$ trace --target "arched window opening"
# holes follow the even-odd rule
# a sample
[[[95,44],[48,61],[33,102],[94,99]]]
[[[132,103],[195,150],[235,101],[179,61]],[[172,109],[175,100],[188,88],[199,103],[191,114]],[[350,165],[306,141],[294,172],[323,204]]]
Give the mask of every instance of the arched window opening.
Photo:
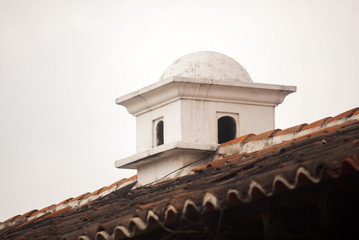
[[[218,143],[221,144],[227,142],[236,138],[236,122],[234,118],[227,116],[225,116],[218,119]]]
[[[164,142],[164,122],[161,120],[157,123],[156,128],[156,146],[159,146],[163,144]]]

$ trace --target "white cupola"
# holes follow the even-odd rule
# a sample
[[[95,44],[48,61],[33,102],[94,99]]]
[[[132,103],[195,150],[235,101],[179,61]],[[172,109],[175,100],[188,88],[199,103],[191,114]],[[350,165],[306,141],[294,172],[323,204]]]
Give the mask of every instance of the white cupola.
[[[296,91],[296,86],[290,86],[254,83],[247,72],[238,62],[227,56],[219,53],[203,51],[186,55],[176,61],[166,69],[158,82],[116,99],[117,104],[125,106],[130,114],[136,115],[136,137],[137,141],[136,154],[115,162],[116,167],[123,168],[137,169],[138,182],[142,185],[167,178],[181,176],[187,174],[193,169],[210,161],[220,144],[249,133],[256,134],[274,129],[275,117],[275,107],[281,103],[288,94]]]

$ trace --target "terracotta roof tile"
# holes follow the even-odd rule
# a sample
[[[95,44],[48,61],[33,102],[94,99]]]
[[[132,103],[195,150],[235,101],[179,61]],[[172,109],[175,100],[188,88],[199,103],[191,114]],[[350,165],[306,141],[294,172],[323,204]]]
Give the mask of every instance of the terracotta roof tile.
[[[103,187],[91,193],[87,196],[85,197],[87,198],[92,196],[97,195],[103,191],[106,187]]]
[[[15,221],[23,217],[22,216],[22,215],[18,215],[11,220],[14,221]],[[25,215],[29,214],[27,213],[23,214]],[[31,211],[29,212],[31,212],[35,211],[33,210]]]
[[[30,211],[22,215],[21,217],[29,217],[35,213],[39,211],[36,209],[31,211]]]
[[[333,121],[342,119],[343,118],[348,118],[354,115],[355,114],[359,114],[357,113],[359,110],[359,108],[356,108],[349,110],[338,115],[330,119],[328,122],[329,123]]]
[[[341,129],[351,125],[355,123],[359,123],[359,120],[356,120],[349,122],[338,125],[333,125],[335,126],[325,128],[299,137],[292,140],[296,140],[297,141],[306,138],[320,135],[331,132],[334,132]]]
[[[2,224],[6,224],[6,223],[14,221],[16,219],[22,215],[17,215],[8,219],[3,222],[2,223]]]
[[[261,134],[259,134],[250,138],[248,141],[248,142],[252,141],[259,140],[272,137],[276,135],[276,133],[280,132],[282,130],[280,129],[273,129],[275,130],[271,130]]]
[[[105,187],[104,191],[108,190],[112,188],[120,185],[122,181],[125,181],[122,179],[118,181],[117,181],[114,183],[110,185],[106,188]]]
[[[57,204],[53,204],[49,206],[47,210],[52,210],[56,208],[57,206]]]
[[[303,131],[317,127],[321,127],[325,125],[323,124],[326,124],[331,118],[332,117],[327,117],[325,118],[324,118],[309,124],[303,127],[301,131]]]
[[[79,196],[72,199],[67,203],[69,203],[79,200],[81,200],[85,198],[86,198],[86,196],[90,195],[89,191],[88,193],[86,193],[79,195]]]
[[[32,215],[35,215],[40,214],[46,211],[50,208],[50,206],[46,206],[48,207],[45,207],[40,210],[36,212],[37,213]]]
[[[302,124],[292,127],[282,130],[275,134],[277,135],[274,136],[278,136],[292,133],[296,133],[300,132],[303,128],[304,127],[307,125],[309,125],[305,123],[303,124]]]
[[[202,172],[206,169],[211,168],[217,169],[222,168],[227,165],[229,166],[234,162],[240,161],[241,160],[247,156],[247,153],[242,153],[240,154],[236,154],[229,156],[227,156],[218,160],[213,161],[203,166],[199,167],[195,169],[194,170],[195,173]]]
[[[38,211],[39,210],[32,210],[22,215],[17,215],[13,217],[8,219],[0,224],[3,224],[4,225],[8,223],[13,222],[24,219],[25,218],[27,218],[34,214],[34,213]]]
[[[53,218],[58,216],[62,214],[71,209],[72,208],[68,206],[68,207],[63,208],[52,213],[43,217],[42,220],[46,218]]]
[[[245,135],[240,137],[227,142],[222,144],[221,147],[222,147],[233,144],[241,142],[245,143],[246,142],[251,138],[256,135],[252,133]]]
[[[40,210],[33,210],[26,213],[22,215],[18,215],[7,220],[3,222],[0,222],[0,230],[5,226],[9,224],[11,226],[17,223],[18,221],[19,225],[15,227],[22,227],[30,223],[36,222],[44,218],[56,216],[76,206],[81,206],[81,204],[70,205],[78,200],[83,200],[91,196],[95,196],[105,191],[112,190],[115,190],[111,188],[116,186],[121,188],[120,184],[125,180],[122,179],[112,184],[108,187],[104,187],[97,190],[91,193],[82,194],[75,198],[69,198],[57,204],[53,204],[49,206],[45,207]],[[136,179],[136,175],[131,177],[128,181]],[[55,209],[60,208],[57,210]]]
[[[359,119],[349,117],[357,115],[358,109],[351,112],[343,114],[337,119],[348,119],[348,121],[339,121],[338,125],[328,125],[328,120],[323,119],[313,123],[306,129],[311,131],[303,132],[305,125],[300,125],[281,131],[277,129],[255,136],[249,139],[250,135],[233,141],[227,145],[221,146],[222,151],[228,147],[235,150],[228,155],[224,154],[218,159],[196,169],[195,173],[178,178],[132,188],[136,181],[136,175],[126,180],[117,182],[107,187],[62,203],[63,208],[45,215],[35,221],[0,228],[0,238],[9,238],[37,236],[64,239],[116,239],[133,237],[157,228],[170,229],[168,224],[194,219],[202,215],[206,216],[214,212],[231,211],[233,206],[243,206],[242,210],[247,213],[254,210],[253,206],[258,206],[267,199],[275,200],[288,194],[302,191],[321,184],[328,184],[344,177],[358,177],[359,171]],[[91,203],[74,208],[65,205],[77,199],[83,199],[89,195],[94,196],[111,189],[114,191],[111,197],[91,198]],[[256,140],[267,140],[274,143],[248,153],[240,153],[241,149],[252,144]],[[276,142],[278,138],[285,139],[281,142]],[[239,227],[241,222],[236,223]]]
[[[127,179],[125,179],[119,184],[123,185],[136,179],[137,178],[137,174]]]
[[[68,203],[69,201],[73,199],[74,198],[69,198],[57,204],[58,206],[64,204]]]
[[[354,171],[359,171],[359,165],[357,164],[358,160],[356,157],[352,156],[346,158],[341,162],[340,169],[340,175],[344,175]]]

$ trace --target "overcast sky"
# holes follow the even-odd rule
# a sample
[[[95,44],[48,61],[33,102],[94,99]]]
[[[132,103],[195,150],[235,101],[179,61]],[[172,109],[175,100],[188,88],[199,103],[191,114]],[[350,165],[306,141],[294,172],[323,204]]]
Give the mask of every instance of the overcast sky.
[[[134,175],[134,171],[115,169],[114,161],[135,154],[135,120],[124,107],[115,105],[115,98],[158,81],[162,73],[173,61],[190,52],[205,50],[223,53],[238,61],[249,73],[254,82],[297,86],[297,92],[288,96],[276,111],[276,127],[282,129],[302,123],[309,123],[324,117],[336,115],[359,105],[359,1],[340,0],[258,1],[208,1],[149,1],[100,1],[0,0],[0,222],[10,217],[57,203],[69,198],[107,186],[120,179]]]

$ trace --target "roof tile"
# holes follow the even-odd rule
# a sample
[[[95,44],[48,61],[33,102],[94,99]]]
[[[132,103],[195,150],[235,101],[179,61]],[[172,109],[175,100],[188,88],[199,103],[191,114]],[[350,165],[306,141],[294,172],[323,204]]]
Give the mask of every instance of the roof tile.
[[[40,210],[36,212],[36,215],[44,212],[48,210],[50,206],[46,206],[48,207],[45,207]],[[35,214],[34,213],[34,215],[35,215]]]
[[[354,115],[358,114],[359,108],[354,108],[350,110],[349,110],[338,115],[329,120],[328,123],[333,122],[331,121],[339,120],[343,118],[348,118]]]
[[[328,117],[324,118],[309,124],[305,126],[300,130],[303,131],[317,127],[321,127],[325,125],[331,118],[332,117]]]
[[[144,186],[122,192],[112,198],[101,198],[91,199],[92,205],[87,205],[74,211],[68,206],[37,219],[41,225],[26,224],[19,228],[20,233],[29,234],[41,234],[53,229],[55,223],[57,234],[65,234],[76,223],[76,235],[68,239],[78,239],[79,235],[84,239],[110,237],[116,239],[120,236],[130,237],[142,231],[147,231],[150,224],[149,219],[156,222],[161,226],[179,221],[185,216],[189,218],[217,210],[222,210],[234,205],[250,203],[259,199],[283,192],[312,184],[316,184],[326,179],[336,178],[359,171],[359,120],[356,118],[346,122],[341,122],[337,125],[317,130],[303,136],[293,134],[293,138],[279,143],[271,139],[276,145],[271,146],[263,145],[263,149],[249,153],[234,152],[227,156],[196,169],[197,173]],[[245,137],[236,139],[229,144],[237,144],[241,147],[255,140],[259,140],[302,131],[307,125],[303,124],[281,131],[277,129],[255,136],[249,134]],[[107,187],[99,189],[90,194],[81,195],[74,199],[68,199],[59,204],[65,205],[77,199],[82,199],[90,195],[95,195],[119,185],[124,186],[129,182],[136,180],[136,175],[124,181],[119,181]],[[329,118],[325,118],[311,124],[307,129],[312,129],[326,124]],[[342,115],[338,119],[358,114],[358,108]],[[0,230],[0,239],[7,234],[7,230]],[[42,211],[34,210],[22,215],[31,215]],[[63,214],[67,217],[55,218]],[[40,221],[45,218],[49,221]],[[92,222],[85,220],[91,218]]]
[[[87,196],[85,197],[87,198],[91,196],[93,196],[101,193],[106,187],[103,187],[91,193]]]
[[[42,219],[49,218],[57,217],[58,216],[62,214],[71,209],[72,208],[68,206],[64,208],[63,208],[52,213],[43,217]]]
[[[47,210],[52,210],[56,208],[57,206],[57,204],[53,204],[49,206]]]
[[[121,181],[120,185],[124,185],[125,183],[130,182],[135,179],[137,178],[137,174],[130,177],[131,178],[123,179],[123,181]]]
[[[115,187],[119,186],[124,179],[120,179],[122,180],[117,181],[109,186],[105,189],[104,190],[104,191],[112,189],[114,187]]]
[[[272,137],[276,135],[276,133],[280,132],[282,130],[280,129],[273,129],[275,130],[271,130],[261,134],[259,134],[250,138],[247,142],[258,140],[259,140]]]
[[[61,205],[65,204],[72,200],[74,198],[69,198],[57,204],[58,206]]]
[[[300,132],[302,129],[304,127],[309,124],[305,123],[303,124],[302,124],[292,127],[279,131],[275,136],[278,136],[288,134]]]
[[[237,153],[239,154],[235,154],[221,158],[217,160],[211,162],[203,166],[197,168],[193,170],[196,174],[197,173],[205,171],[205,169],[210,168],[218,169],[222,168],[227,165],[230,166],[231,163],[239,161],[247,155],[247,153]]]
[[[245,135],[238,138],[232,140],[225,143],[221,144],[221,148],[222,147],[233,144],[241,142],[245,143],[246,142],[251,138],[256,135],[252,133],[249,134]]]
[[[313,132],[310,133],[294,139],[292,140],[297,141],[306,138],[320,135],[331,132],[334,132],[341,129],[351,125],[355,123],[359,123],[359,120],[355,120],[353,121],[344,123],[339,125],[335,125],[331,127],[329,127]]]
[[[19,219],[22,218],[22,215],[18,215],[16,216],[12,219],[10,220],[15,221]],[[25,215],[28,213],[24,214]],[[32,211],[31,210],[31,212],[32,212]]]
[[[81,200],[85,198],[87,198],[85,197],[91,194],[88,192],[83,194],[82,194],[72,199],[67,203],[69,203],[73,202],[77,200]]]

